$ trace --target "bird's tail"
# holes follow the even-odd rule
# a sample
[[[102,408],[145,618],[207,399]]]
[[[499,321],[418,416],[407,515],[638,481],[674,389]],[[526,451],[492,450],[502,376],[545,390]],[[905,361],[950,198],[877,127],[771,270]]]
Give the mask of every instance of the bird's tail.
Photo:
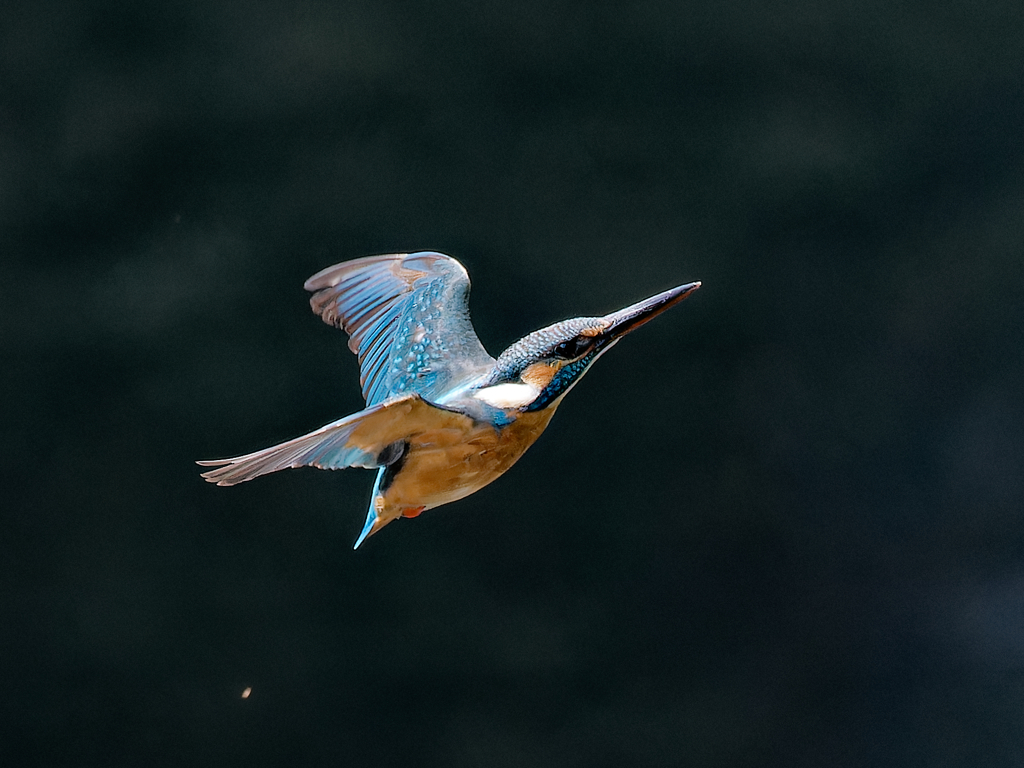
[[[390,522],[392,518],[385,518],[381,513],[382,509],[378,509],[378,504],[377,500],[380,496],[380,487],[387,468],[383,466],[379,471],[376,478],[371,495],[370,505],[364,525],[362,530],[353,546],[353,549],[358,549],[365,539],[374,534]]]

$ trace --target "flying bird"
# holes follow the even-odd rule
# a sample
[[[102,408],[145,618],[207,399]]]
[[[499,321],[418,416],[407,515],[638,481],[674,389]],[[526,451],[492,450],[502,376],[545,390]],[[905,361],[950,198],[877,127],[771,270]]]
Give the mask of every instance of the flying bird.
[[[313,311],[325,322],[348,333],[350,350],[358,356],[365,409],[287,442],[234,458],[196,462],[212,469],[202,474],[209,482],[226,487],[283,469],[304,466],[332,469],[359,467],[377,470],[367,518],[354,547],[398,517],[408,518],[472,494],[505,473],[541,435],[561,401],[599,357],[626,335],[697,290],[699,281],[681,285],[604,316],[569,319],[531,333],[510,346],[495,359],[485,351],[474,330],[468,314],[469,276],[460,262],[439,252],[369,256],[340,263],[318,272],[305,282]]]

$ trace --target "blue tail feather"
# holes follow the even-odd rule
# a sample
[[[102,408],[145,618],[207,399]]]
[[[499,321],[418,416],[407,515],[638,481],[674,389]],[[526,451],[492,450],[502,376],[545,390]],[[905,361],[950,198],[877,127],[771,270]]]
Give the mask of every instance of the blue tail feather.
[[[357,549],[370,534],[378,518],[376,512],[375,503],[385,471],[388,467],[381,467],[378,472],[376,478],[371,495],[370,505],[363,528],[352,549]]]

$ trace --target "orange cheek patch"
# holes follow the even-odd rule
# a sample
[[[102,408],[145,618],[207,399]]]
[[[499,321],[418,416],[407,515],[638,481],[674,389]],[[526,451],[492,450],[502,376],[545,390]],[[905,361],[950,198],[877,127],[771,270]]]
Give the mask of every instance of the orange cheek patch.
[[[522,373],[520,377],[522,381],[534,387],[540,392],[549,384],[561,366],[551,363],[534,363],[526,368]]]

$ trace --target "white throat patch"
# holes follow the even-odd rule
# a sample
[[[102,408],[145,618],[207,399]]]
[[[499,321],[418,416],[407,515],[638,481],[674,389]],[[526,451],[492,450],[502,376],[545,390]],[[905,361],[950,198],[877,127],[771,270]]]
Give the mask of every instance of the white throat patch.
[[[535,387],[525,383],[503,383],[481,389],[473,393],[474,397],[496,408],[521,408],[533,402],[541,392]]]

